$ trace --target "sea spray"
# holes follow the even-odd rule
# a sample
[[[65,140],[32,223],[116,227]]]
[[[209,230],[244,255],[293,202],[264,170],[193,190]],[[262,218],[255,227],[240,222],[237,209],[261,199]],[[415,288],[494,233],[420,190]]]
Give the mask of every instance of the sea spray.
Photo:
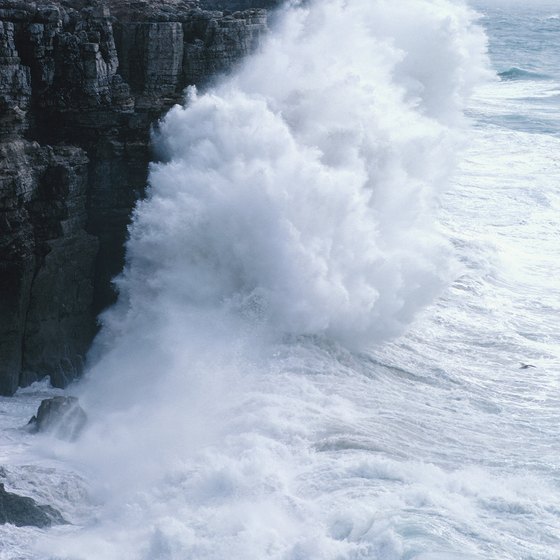
[[[125,271],[118,279],[119,302],[102,316],[102,329],[92,353],[82,398],[92,420],[89,430],[78,443],[54,450],[90,473],[94,492],[102,504],[99,523],[72,538],[44,545],[75,558],[348,558],[398,557],[401,546],[394,534],[368,524],[368,507],[356,512],[369,536],[363,541],[341,537],[341,520],[313,498],[310,475],[322,466],[312,451],[322,415],[347,416],[349,403],[319,393],[302,373],[306,368],[323,373],[352,359],[344,348],[364,347],[400,333],[449,279],[449,250],[432,222],[439,193],[447,187],[461,141],[462,109],[473,85],[485,74],[485,39],[472,13],[460,3],[443,0],[327,0],[285,9],[259,53],[209,91],[200,94],[190,87],[184,106],[174,107],[161,123],[155,142],[162,161],[151,166],[147,199],[138,203],[130,230]]]
[[[308,9],[291,9],[261,51],[233,77],[200,97],[192,87],[184,107],[175,107],[162,122],[156,144],[165,161],[151,167],[149,197],[137,206],[128,244],[128,266],[119,281],[121,300],[137,314],[164,301],[199,309],[218,307],[257,316],[279,331],[293,333],[323,333],[348,342],[358,337],[367,342],[396,334],[409,322],[415,311],[431,299],[446,279],[445,249],[432,228],[434,204],[454,165],[457,136],[454,126],[462,117],[463,100],[483,70],[475,58],[484,47],[483,37],[466,21],[467,11],[445,2],[377,2],[321,2]],[[119,309],[104,319],[110,333]]]

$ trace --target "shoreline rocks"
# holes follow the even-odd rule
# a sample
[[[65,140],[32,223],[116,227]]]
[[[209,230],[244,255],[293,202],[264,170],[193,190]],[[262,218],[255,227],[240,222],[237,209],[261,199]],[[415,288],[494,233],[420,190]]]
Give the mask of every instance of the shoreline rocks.
[[[79,435],[87,423],[87,415],[80,405],[76,397],[59,396],[45,399],[41,402],[36,415],[31,418],[28,424],[32,432],[52,433],[56,437],[60,439],[71,441],[75,440]]]
[[[3,483],[0,483],[0,524],[4,524],[9,523],[19,527],[26,526],[33,526],[41,528],[69,523],[62,516],[59,511],[48,505],[41,505],[31,498],[22,496],[6,491]]]

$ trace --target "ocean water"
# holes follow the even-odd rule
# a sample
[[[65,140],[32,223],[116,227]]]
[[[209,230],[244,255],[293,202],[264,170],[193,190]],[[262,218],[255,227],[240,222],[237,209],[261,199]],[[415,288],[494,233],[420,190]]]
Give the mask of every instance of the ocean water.
[[[0,477],[9,487],[59,508],[72,525],[44,531],[0,526],[0,559],[159,560],[398,560],[560,560],[560,77],[560,5],[481,0],[471,10],[448,0],[325,0],[305,9],[285,9],[263,51],[210,92],[189,91],[185,106],[171,110],[155,139],[162,160],[151,168],[149,197],[136,210],[117,306],[102,317],[103,328],[90,357],[90,370],[85,381],[69,390],[79,395],[91,420],[79,441],[67,444],[21,430],[41,398],[54,392],[45,383],[22,391],[13,399],[0,399]]]

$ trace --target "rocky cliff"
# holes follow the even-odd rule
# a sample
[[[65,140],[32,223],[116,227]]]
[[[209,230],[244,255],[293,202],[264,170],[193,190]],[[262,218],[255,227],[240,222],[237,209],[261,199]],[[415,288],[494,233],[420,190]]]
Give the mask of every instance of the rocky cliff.
[[[225,72],[257,47],[266,29],[267,11],[250,7],[259,1],[121,0],[86,1],[82,0],[40,1],[0,0],[0,394],[11,394],[18,388],[48,374],[56,386],[63,386],[82,372],[84,357],[94,335],[96,314],[115,299],[110,281],[122,268],[127,225],[132,207],[144,191],[150,157],[149,136],[152,124],[173,104],[181,100],[183,88],[190,84],[200,85]]]

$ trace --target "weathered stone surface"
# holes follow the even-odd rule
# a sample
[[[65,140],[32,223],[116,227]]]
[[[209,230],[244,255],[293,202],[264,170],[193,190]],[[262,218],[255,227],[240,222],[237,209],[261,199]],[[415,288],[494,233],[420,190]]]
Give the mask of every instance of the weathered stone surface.
[[[31,82],[30,69],[22,65],[15,44],[15,28],[12,22],[0,21],[0,136],[14,138],[23,133],[27,125],[27,112],[31,97]]]
[[[50,374],[55,385],[62,386],[77,375],[94,331],[94,324],[91,312],[93,267],[98,241],[85,231],[86,219],[87,159],[81,149],[73,147],[45,147],[23,140],[0,143],[0,290],[2,294],[0,301],[0,393],[12,394],[21,382],[27,383],[37,379],[37,373]]]
[[[230,15],[224,15],[219,12],[194,12],[184,24],[185,33],[184,82],[188,84],[203,84],[218,75],[228,72],[237,62],[256,49],[266,28],[266,12],[262,10],[250,10],[246,12],[237,12]]]
[[[284,0],[200,0],[199,5],[206,10],[213,10],[236,11],[258,8],[273,9],[284,3]]]
[[[150,154],[149,139],[152,125],[173,104],[181,101],[185,86],[205,84],[218,73],[228,72],[241,58],[255,49],[266,30],[266,10],[250,9],[243,11],[213,10],[219,5],[205,0],[35,0],[0,0],[0,394],[11,394],[19,387],[49,374],[54,385],[63,386],[78,375],[95,330],[95,315],[116,298],[110,280],[121,271],[124,260],[124,247],[131,210],[144,191]],[[235,10],[245,3],[233,2]]]
[[[47,527],[53,525],[58,525],[67,523],[59,512],[53,507],[46,505],[40,505],[31,498],[21,496],[6,491],[3,483],[0,483],[0,524],[10,523],[19,527],[24,526]]]
[[[120,71],[123,77],[127,81],[135,95],[137,105],[165,104],[170,99],[175,100],[182,84],[181,74],[182,70],[184,37],[182,24],[178,22],[124,22],[117,26],[117,42],[120,55]]]
[[[29,421],[29,425],[34,432],[49,432],[54,434],[58,438],[66,440],[74,440],[80,433],[83,429],[87,421],[87,416],[76,397],[64,397],[63,396],[46,399],[42,401],[35,416]]]

